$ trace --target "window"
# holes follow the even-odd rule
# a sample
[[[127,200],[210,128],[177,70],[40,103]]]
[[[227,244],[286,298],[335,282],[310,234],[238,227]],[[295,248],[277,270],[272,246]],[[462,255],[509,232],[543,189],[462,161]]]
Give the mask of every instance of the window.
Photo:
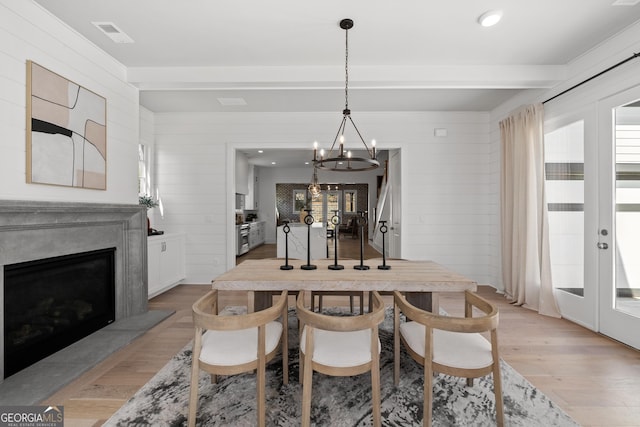
[[[293,190],[293,213],[294,213],[298,214],[302,209],[306,208],[307,205],[306,200],[306,190]]]
[[[138,146],[138,195],[150,195],[150,177],[148,164],[149,160],[147,152],[147,146],[140,144]]]
[[[357,213],[357,190],[344,190],[344,213]]]

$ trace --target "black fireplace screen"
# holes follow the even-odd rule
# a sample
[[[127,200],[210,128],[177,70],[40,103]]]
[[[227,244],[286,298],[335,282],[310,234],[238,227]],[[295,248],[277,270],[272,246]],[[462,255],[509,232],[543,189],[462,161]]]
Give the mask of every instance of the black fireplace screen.
[[[114,321],[115,317],[115,248],[105,249],[9,265],[4,266],[4,374],[5,378],[81,339]]]

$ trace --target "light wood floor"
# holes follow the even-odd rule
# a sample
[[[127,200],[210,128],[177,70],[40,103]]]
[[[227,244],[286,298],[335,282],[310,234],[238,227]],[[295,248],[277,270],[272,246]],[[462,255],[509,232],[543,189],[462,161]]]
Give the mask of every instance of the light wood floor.
[[[491,288],[485,286],[479,288],[479,293],[498,305],[500,312],[499,338],[501,357],[581,424],[585,426],[640,426],[640,353],[614,341],[565,320],[545,317],[523,308],[512,306]],[[150,309],[173,309],[175,314],[129,345],[107,359],[64,388],[41,403],[49,405],[65,405],[65,426],[100,426],[165,365],[171,357],[192,339],[191,304],[209,290],[209,286],[181,285],[150,300]],[[440,305],[452,314],[462,314],[461,295],[443,295],[440,299]],[[265,245],[238,259],[268,257],[275,257],[275,245]],[[238,305],[246,303],[246,295],[237,292],[223,294],[221,304]],[[347,301],[326,299],[324,305],[344,305]],[[359,258],[359,243],[354,240],[358,250],[347,251],[355,258]],[[374,250],[364,258],[380,257]]]

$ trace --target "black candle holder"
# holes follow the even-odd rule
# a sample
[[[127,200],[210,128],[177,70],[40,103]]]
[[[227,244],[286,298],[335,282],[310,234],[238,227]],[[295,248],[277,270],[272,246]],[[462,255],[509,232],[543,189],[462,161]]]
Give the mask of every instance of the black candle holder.
[[[331,217],[331,222],[334,226],[333,237],[334,235],[334,264],[328,266],[328,269],[333,270],[340,270],[344,269],[344,266],[338,264],[338,242],[339,238],[338,233],[340,221],[340,218],[338,214],[339,210],[333,210],[334,214],[332,218]]]
[[[386,222],[382,220],[378,222],[382,225],[380,227],[380,231],[382,234],[382,247],[383,263],[382,265],[378,265],[378,269],[383,270],[387,270],[391,269],[391,266],[387,265],[386,266],[385,244],[385,235],[388,231],[388,227],[386,225],[387,220]]]
[[[356,219],[356,224],[359,228],[360,242],[360,264],[354,266],[354,269],[359,270],[368,270],[369,266],[363,264],[364,254],[364,228],[367,223],[367,219],[363,210],[358,212],[359,216]]]
[[[311,241],[310,237],[311,231],[311,226],[314,222],[314,217],[310,214],[311,210],[306,208],[304,211],[308,213],[304,218],[304,222],[307,226],[307,264],[301,266],[301,269],[306,270],[312,270],[317,269],[317,265],[311,265],[310,262],[311,256],[310,254],[311,250],[310,245],[311,247]]]
[[[281,271],[282,270],[289,270],[293,269],[293,266],[289,265],[288,260],[289,260],[288,243],[288,235],[290,231],[289,222],[289,220],[283,220],[284,225],[283,227],[283,231],[285,235],[285,265],[280,266]]]

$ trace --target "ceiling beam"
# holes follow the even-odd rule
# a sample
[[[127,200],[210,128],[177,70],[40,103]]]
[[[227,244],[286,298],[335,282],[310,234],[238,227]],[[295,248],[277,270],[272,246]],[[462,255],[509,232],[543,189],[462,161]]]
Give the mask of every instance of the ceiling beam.
[[[507,89],[550,88],[567,77],[567,67],[560,65],[448,65],[444,66],[352,66],[349,71],[349,87],[363,89],[420,89],[441,88],[454,89],[458,88]],[[127,80],[141,90],[168,90],[185,89],[189,90],[214,89],[336,89],[344,88],[344,70],[334,66],[302,67],[280,66],[262,66],[252,67],[130,67],[127,71]]]

